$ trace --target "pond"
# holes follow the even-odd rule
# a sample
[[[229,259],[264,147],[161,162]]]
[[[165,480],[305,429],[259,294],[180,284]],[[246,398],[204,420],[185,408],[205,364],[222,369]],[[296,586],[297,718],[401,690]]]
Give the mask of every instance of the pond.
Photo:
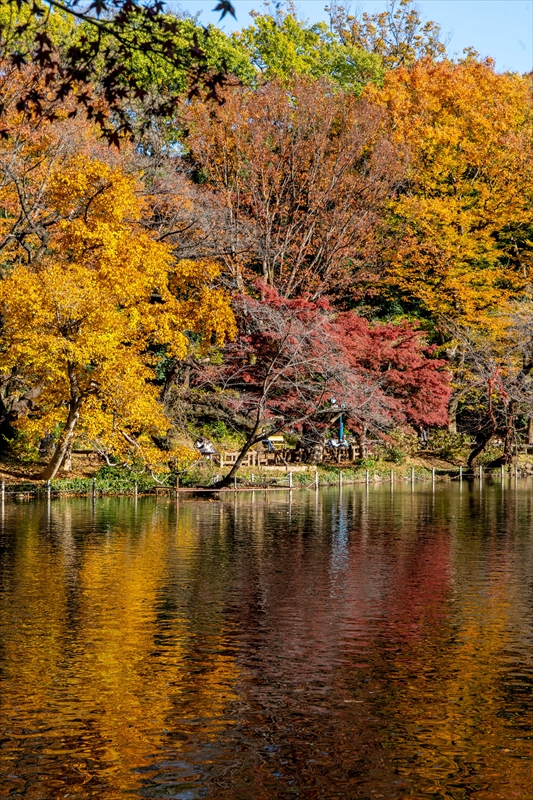
[[[359,486],[322,490],[225,495],[221,500],[88,499],[6,503],[1,512],[0,553],[0,797],[40,800],[60,798],[216,798],[220,800],[420,798],[532,798],[533,788],[533,481],[506,481],[397,485]]]

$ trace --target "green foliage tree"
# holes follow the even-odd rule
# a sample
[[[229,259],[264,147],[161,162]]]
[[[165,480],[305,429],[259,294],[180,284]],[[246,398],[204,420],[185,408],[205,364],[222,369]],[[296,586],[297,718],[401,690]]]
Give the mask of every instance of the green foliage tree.
[[[275,15],[252,13],[253,24],[233,36],[233,41],[245,46],[252,64],[267,80],[274,79],[289,81],[296,75],[306,75],[314,77],[327,77],[345,89],[358,92],[369,82],[381,84],[384,71],[381,57],[349,42],[345,42],[323,22],[312,25],[305,21],[298,20],[295,14],[279,10]]]
[[[173,30],[169,37],[169,45],[175,50],[171,64],[163,53],[151,53],[149,49],[150,31],[137,31],[134,24],[124,33],[124,37],[132,41],[137,37],[141,46],[130,48],[125,65],[128,75],[132,75],[140,88],[139,98],[144,101],[145,93],[160,99],[185,95],[189,92],[197,64],[197,52],[202,51],[205,68],[212,73],[234,75],[245,84],[252,84],[257,71],[252,64],[247,49],[237,38],[227,36],[221,29],[211,25],[203,28],[192,15],[168,15],[167,19]],[[83,22],[77,29],[77,39],[95,42],[99,34],[89,23]],[[106,59],[101,55],[98,77],[100,81],[105,77]],[[110,52],[117,51],[116,41],[108,34],[105,40]],[[174,111],[174,107],[169,107],[169,111]]]
[[[36,14],[30,5],[6,2],[0,2],[0,49],[4,55],[6,52],[19,53],[23,58],[30,53],[37,34],[43,31],[43,22],[40,16]],[[76,30],[76,20],[72,16],[51,8],[46,19],[46,32],[53,47],[67,47],[72,43]]]

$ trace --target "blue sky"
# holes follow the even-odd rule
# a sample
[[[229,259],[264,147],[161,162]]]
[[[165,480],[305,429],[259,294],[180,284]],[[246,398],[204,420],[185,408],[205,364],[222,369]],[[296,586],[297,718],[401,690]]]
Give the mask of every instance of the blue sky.
[[[444,35],[450,39],[449,54],[460,53],[468,46],[474,47],[481,55],[495,58],[498,69],[528,72],[533,69],[533,0],[418,0],[417,5],[424,19],[431,19],[440,24]],[[233,0],[237,13],[237,21],[225,19],[220,25],[227,31],[249,25],[249,12],[253,9],[260,11],[263,7],[262,0]],[[201,12],[201,20],[205,23],[210,22],[217,23],[219,15],[212,12],[218,0],[181,0],[181,7],[194,14]],[[301,17],[314,21],[327,18],[324,8],[328,0],[300,0],[297,4]],[[365,10],[371,12],[382,10],[386,5],[385,0],[355,0],[351,5],[352,10]]]

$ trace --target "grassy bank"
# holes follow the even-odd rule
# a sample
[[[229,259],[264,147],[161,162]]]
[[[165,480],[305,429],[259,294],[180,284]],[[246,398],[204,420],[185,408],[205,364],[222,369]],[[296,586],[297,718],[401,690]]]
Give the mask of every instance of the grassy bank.
[[[385,459],[366,459],[355,465],[308,465],[291,465],[287,467],[242,468],[237,472],[235,484],[238,488],[274,488],[278,487],[313,488],[317,479],[319,487],[365,483],[368,477],[369,483],[390,482],[392,470],[394,482],[410,482],[413,469],[416,482],[430,480],[435,470],[435,480],[451,480],[458,476],[460,466],[440,458],[405,458],[400,465]],[[210,462],[201,462],[177,475],[171,474],[156,477],[117,467],[86,468],[68,476],[62,475],[50,482],[51,496],[64,495],[78,496],[99,495],[132,495],[155,494],[158,489],[175,489],[177,476],[180,488],[187,489],[210,487],[225,474],[215,465]],[[0,462],[0,479],[4,482],[6,495],[48,495],[48,482],[36,480],[26,464]],[[520,465],[521,475],[533,474],[533,465],[525,462]],[[471,474],[463,467],[464,478]]]
[[[394,480],[410,480],[413,468],[416,480],[431,479],[434,468],[437,479],[442,479],[458,473],[460,465],[438,458],[404,457],[400,463],[395,463],[389,459],[365,459],[357,464],[323,464],[316,466],[312,465],[290,464],[286,467],[240,468],[236,476],[237,484],[242,486],[288,485],[289,473],[292,473],[292,483],[294,487],[308,486],[315,483],[315,474],[318,473],[319,486],[336,485],[341,479],[343,484],[366,482],[367,470],[370,482],[390,481],[391,469],[394,474]],[[180,485],[185,487],[210,486],[227,473],[218,466],[208,462],[200,464],[180,475]]]

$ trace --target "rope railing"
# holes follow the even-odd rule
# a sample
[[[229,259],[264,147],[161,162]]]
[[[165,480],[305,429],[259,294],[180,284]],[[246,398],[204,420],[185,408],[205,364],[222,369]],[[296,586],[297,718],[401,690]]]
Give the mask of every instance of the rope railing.
[[[95,478],[61,479],[54,481],[27,481],[11,482],[4,480],[0,482],[0,495],[2,499],[9,497],[39,497],[78,496],[127,495],[135,497],[139,495],[157,495],[161,493],[202,492],[309,489],[324,486],[342,485],[346,483],[383,482],[390,479],[390,483],[405,482],[435,482],[436,478],[447,478],[453,481],[495,479],[503,479],[507,477],[517,477],[523,472],[516,466],[489,468],[479,464],[476,468],[456,468],[444,469],[432,468],[431,473],[417,474],[413,466],[408,472],[400,475],[391,467],[389,475],[383,474],[376,475],[368,469],[356,479],[343,479],[343,471],[339,470],[334,480],[320,480],[318,470],[314,474],[311,482],[295,480],[295,472],[289,471],[283,475],[252,474],[248,477],[235,477],[231,485],[222,490],[216,487],[180,486],[179,478],[170,474],[166,480],[151,483],[146,480],[138,481],[116,479],[99,481]],[[213,475],[213,485],[217,482],[220,476]]]
[[[124,495],[153,494],[162,486],[171,487],[164,483],[155,483],[151,484],[145,481],[141,483],[135,481],[118,479],[99,481],[93,478],[79,478],[70,480],[60,479],[53,481],[24,481],[12,482],[4,480],[0,482],[0,495],[5,496],[57,496],[62,495],[77,496],[108,495],[119,494]]]

